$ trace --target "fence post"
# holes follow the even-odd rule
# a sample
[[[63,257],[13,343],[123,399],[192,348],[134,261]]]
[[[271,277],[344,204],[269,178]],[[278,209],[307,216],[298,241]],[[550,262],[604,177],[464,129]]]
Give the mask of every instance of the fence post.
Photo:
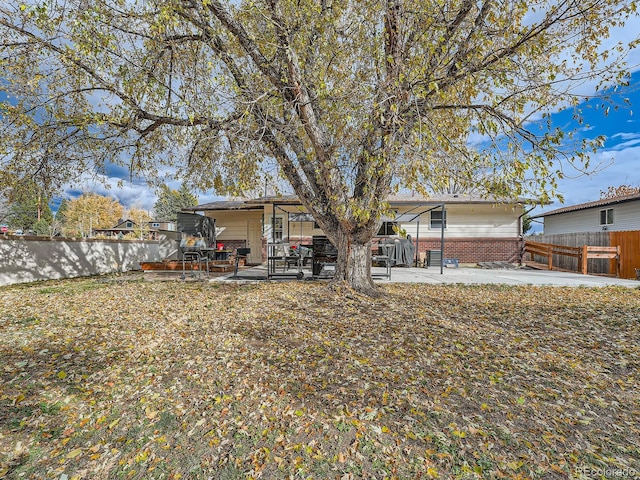
[[[550,271],[552,270],[553,260],[553,250],[552,245],[548,245],[547,247],[548,261],[548,270]]]
[[[588,246],[583,244],[582,248],[580,262],[580,273],[585,274],[587,274],[588,266]]]

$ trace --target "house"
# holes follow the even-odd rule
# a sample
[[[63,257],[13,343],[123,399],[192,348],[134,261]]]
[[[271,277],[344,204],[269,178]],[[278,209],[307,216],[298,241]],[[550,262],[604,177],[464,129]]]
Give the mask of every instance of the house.
[[[519,262],[522,239],[522,218],[525,213],[526,201],[521,199],[508,203],[500,203],[495,199],[461,194],[433,195],[428,198],[416,195],[399,195],[390,197],[389,202],[394,215],[382,224],[377,239],[392,237],[399,230],[404,230],[417,247],[417,252],[444,251],[444,257],[457,259],[461,263],[475,263],[483,261],[496,261]],[[225,249],[250,248],[251,252],[247,260],[249,264],[264,263],[266,256],[266,243],[283,242],[311,244],[312,237],[324,235],[322,231],[300,203],[296,196],[271,196],[245,200],[216,201],[183,209],[184,212],[195,212],[215,218],[217,241],[224,244]]]
[[[544,235],[602,231],[623,231],[640,230],[640,194],[631,194],[610,198],[560,208],[533,216],[531,219],[542,218],[544,223]]]
[[[175,220],[153,220],[148,223],[148,227],[152,230],[177,231],[177,226]]]
[[[135,221],[128,219],[120,219],[114,227],[109,229],[103,229],[93,228],[93,235],[104,235],[108,237],[121,237],[134,234],[140,235],[140,229]],[[156,239],[158,229],[150,226],[154,223],[150,221],[146,236],[149,239]]]

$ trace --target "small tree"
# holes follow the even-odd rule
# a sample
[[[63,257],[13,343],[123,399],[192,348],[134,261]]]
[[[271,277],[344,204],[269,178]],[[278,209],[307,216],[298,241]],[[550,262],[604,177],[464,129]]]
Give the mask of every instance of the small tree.
[[[138,238],[142,238],[149,233],[149,223],[152,219],[151,215],[145,210],[141,208],[137,207],[132,207],[127,211],[126,217],[135,222],[136,226],[134,230],[134,235]]]
[[[40,235],[49,233],[49,226],[53,220],[53,215],[48,203],[48,199],[43,194],[35,185],[32,185],[32,190],[23,190],[19,192],[14,192],[15,195],[9,205],[8,221],[10,226],[15,229],[21,229],[25,232],[32,231],[36,234]]]
[[[525,235],[533,228],[531,216],[529,214],[525,214],[522,218],[522,234]]]
[[[633,195],[640,194],[640,186],[635,187],[628,185],[622,185],[615,187],[611,186],[605,191],[600,191],[600,199],[609,199],[629,195]]]

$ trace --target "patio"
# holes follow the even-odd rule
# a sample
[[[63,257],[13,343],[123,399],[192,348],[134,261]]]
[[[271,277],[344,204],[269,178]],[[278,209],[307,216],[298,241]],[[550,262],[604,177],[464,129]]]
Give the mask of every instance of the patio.
[[[470,284],[496,284],[519,285],[577,286],[600,287],[619,286],[633,288],[640,287],[640,281],[592,275],[584,275],[570,272],[538,270],[527,268],[503,269],[487,269],[470,267],[450,268],[444,268],[442,274],[437,267],[422,268],[416,267],[392,267],[390,279],[385,278],[387,268],[381,267],[372,267],[372,274],[377,282],[384,283]],[[233,273],[211,278],[213,282],[251,282],[267,280],[267,265],[262,265],[240,270],[235,278]],[[312,272],[308,269],[303,269],[304,276],[303,280],[313,280]],[[296,280],[294,276],[272,279],[275,282],[285,280],[289,281]]]

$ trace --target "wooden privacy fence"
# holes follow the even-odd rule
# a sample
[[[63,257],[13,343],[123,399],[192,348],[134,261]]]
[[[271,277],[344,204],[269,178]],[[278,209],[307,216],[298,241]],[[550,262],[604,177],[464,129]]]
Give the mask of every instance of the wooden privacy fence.
[[[534,268],[544,268],[550,270],[554,270],[554,256],[577,258],[578,271],[583,274],[588,274],[588,259],[607,259],[614,264],[616,277],[619,277],[620,271],[620,248],[617,246],[591,246],[585,245],[577,247],[526,241],[524,248],[524,257],[528,252],[530,256],[529,260],[523,259],[523,263]],[[535,256],[546,257],[546,263],[538,262],[535,260]],[[556,265],[555,270],[566,270],[566,268],[561,268]]]

